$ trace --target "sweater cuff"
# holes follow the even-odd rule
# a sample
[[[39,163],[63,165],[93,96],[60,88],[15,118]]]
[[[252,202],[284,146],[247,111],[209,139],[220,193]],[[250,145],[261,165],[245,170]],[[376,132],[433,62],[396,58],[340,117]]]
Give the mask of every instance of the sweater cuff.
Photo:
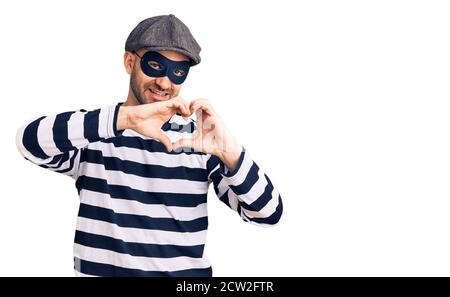
[[[105,139],[120,136],[124,130],[118,132],[117,127],[118,114],[121,103],[120,104],[104,107],[102,108],[93,112],[87,112],[92,114],[90,122],[92,126],[91,128],[87,127],[85,122],[85,129],[88,129],[88,132],[93,129],[94,130],[98,130],[98,136],[97,135],[91,137],[90,142],[94,140],[95,141],[97,137],[101,139]]]
[[[121,102],[119,103],[111,109],[111,111],[113,114],[111,118],[112,118],[112,123],[110,126],[112,129],[112,137],[116,137],[121,135],[124,131],[125,130],[117,130],[118,114],[120,107],[123,103],[124,102]]]
[[[237,164],[233,171],[229,171],[226,167],[222,161],[220,161],[220,173],[223,177],[223,178],[227,180],[230,185],[238,185],[242,183],[247,175],[253,163],[253,162],[247,150],[243,147]]]

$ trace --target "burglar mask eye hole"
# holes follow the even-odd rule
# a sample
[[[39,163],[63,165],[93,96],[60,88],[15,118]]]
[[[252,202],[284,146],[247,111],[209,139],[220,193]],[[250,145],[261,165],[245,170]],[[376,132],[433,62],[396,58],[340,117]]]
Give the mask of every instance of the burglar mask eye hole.
[[[177,69],[173,71],[173,74],[178,77],[182,77],[187,73],[183,70],[181,69]]]
[[[155,61],[149,61],[148,64],[151,68],[157,71],[161,71],[164,70],[164,66],[159,63]]]

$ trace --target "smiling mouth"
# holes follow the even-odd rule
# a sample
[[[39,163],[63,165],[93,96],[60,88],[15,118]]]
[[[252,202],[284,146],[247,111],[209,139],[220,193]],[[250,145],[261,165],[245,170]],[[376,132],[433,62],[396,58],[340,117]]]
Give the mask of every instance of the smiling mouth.
[[[161,92],[150,88],[148,89],[155,99],[162,100],[167,99],[169,97],[169,93],[165,92]]]

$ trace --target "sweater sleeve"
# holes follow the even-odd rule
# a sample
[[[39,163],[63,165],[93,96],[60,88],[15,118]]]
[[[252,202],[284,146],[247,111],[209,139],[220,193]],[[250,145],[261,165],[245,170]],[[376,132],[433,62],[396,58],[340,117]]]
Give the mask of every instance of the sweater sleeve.
[[[16,145],[21,155],[27,160],[41,167],[76,178],[80,159],[80,151],[90,143],[104,139],[119,136],[122,131],[117,131],[117,116],[121,103],[116,105],[105,107],[90,111],[82,110],[61,113],[47,116],[43,116],[23,125],[17,132],[16,137]]]
[[[283,206],[281,196],[268,177],[258,166],[252,159],[247,150],[243,148],[236,168],[230,172],[218,157],[211,155],[207,163],[209,182],[213,182],[214,189],[219,199],[239,214],[244,221],[261,225],[274,225],[278,223],[281,217],[283,210]]]

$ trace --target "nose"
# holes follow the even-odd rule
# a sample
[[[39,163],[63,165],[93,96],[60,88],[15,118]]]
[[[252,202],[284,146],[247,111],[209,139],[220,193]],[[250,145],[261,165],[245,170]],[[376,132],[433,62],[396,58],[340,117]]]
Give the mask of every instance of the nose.
[[[167,76],[163,76],[165,77],[160,77],[156,79],[156,84],[163,90],[169,89],[171,85],[171,82]]]

